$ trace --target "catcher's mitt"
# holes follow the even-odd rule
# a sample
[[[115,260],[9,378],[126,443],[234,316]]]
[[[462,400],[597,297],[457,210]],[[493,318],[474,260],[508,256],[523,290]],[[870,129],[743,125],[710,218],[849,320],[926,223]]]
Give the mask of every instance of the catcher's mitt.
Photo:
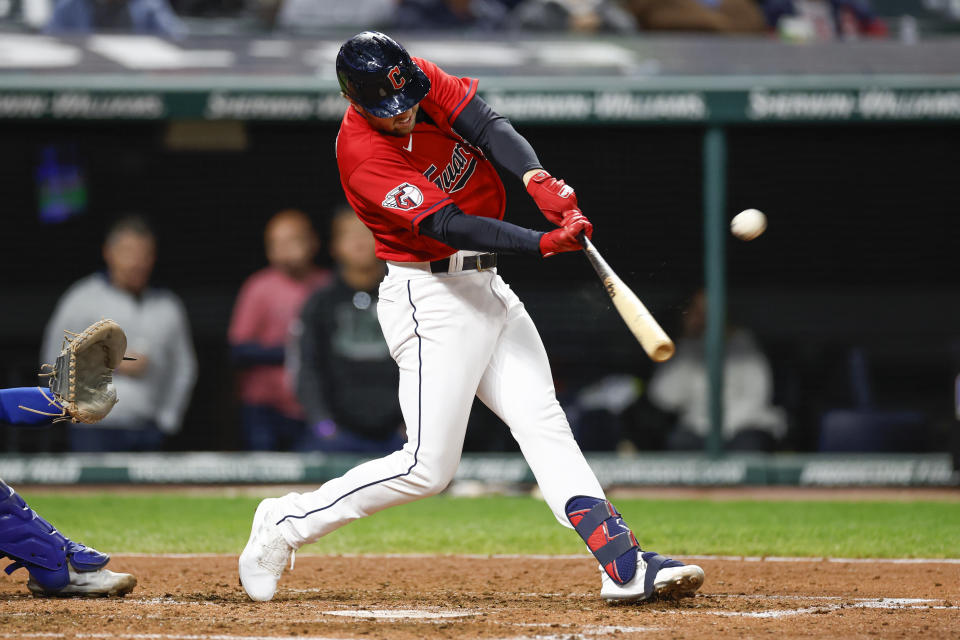
[[[112,378],[113,371],[124,358],[127,344],[125,333],[114,320],[104,319],[95,323],[79,334],[66,331],[62,350],[54,365],[43,365],[43,371],[40,375],[49,377],[49,387],[53,395],[50,403],[62,411],[58,414],[48,414],[55,416],[55,422],[68,420],[74,422],[95,423],[103,419],[118,401],[117,394]]]

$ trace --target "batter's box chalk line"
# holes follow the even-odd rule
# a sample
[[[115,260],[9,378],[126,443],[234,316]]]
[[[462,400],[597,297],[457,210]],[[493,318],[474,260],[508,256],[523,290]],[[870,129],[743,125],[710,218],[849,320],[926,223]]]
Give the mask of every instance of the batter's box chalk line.
[[[364,619],[391,620],[429,620],[470,617],[480,615],[480,611],[468,610],[405,609],[355,609],[353,610],[332,610],[320,612],[325,615],[357,618]]]
[[[730,598],[782,600],[789,599],[817,601],[828,601],[820,604],[790,609],[774,609],[762,611],[726,611],[714,609],[696,610],[692,609],[680,610],[666,610],[661,613],[685,615],[711,615],[723,617],[762,618],[779,618],[811,614],[821,614],[839,610],[860,609],[908,610],[960,610],[960,606],[941,604],[945,601],[941,599],[898,598],[860,598],[852,599],[833,596],[754,596],[742,595],[704,594],[711,598]],[[846,601],[840,604],[838,600]]]
[[[633,626],[611,625],[581,625],[569,623],[555,624],[557,623],[525,623],[515,622],[513,623],[506,623],[513,626],[526,627],[538,627],[561,628],[565,629],[572,628],[577,628],[581,634],[594,635],[601,635],[619,633],[629,633],[650,631],[663,629],[662,627],[650,626]]]
[[[810,601],[818,604],[793,608],[756,611],[725,611],[717,609],[674,609],[660,610],[660,613],[687,615],[709,615],[725,617],[762,618],[778,618],[810,614],[819,614],[844,609],[929,610],[959,610],[960,606],[942,604],[945,600],[913,598],[844,598],[837,596],[805,596],[801,595],[771,596],[758,595],[752,596],[737,594],[703,594],[705,598],[732,598],[756,600],[759,604],[764,600],[795,600]],[[431,621],[453,618],[462,618],[480,615],[478,611],[466,610],[407,609],[354,609],[323,611],[324,615],[347,617],[372,620],[416,620]],[[623,632],[637,632],[653,630],[653,628],[635,627],[585,627],[579,632],[594,635],[602,632],[590,632],[585,629],[607,629],[601,633],[614,633],[616,628]],[[546,623],[506,623],[526,627],[569,627],[574,625]]]

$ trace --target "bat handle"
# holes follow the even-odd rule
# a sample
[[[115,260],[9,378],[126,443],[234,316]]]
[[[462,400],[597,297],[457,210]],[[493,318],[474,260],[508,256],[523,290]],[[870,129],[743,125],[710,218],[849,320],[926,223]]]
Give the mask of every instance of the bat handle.
[[[587,237],[585,232],[582,230],[578,237],[581,244],[582,248],[585,252],[593,249],[592,243],[589,237]]]

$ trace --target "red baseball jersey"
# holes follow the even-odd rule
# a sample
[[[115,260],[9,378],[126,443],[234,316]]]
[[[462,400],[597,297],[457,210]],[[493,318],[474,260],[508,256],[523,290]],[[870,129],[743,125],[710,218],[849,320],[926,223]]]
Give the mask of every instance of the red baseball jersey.
[[[336,151],[342,186],[349,203],[375,235],[376,255],[381,259],[402,262],[416,262],[437,260],[451,255],[455,249],[419,233],[419,224],[429,215],[452,203],[467,214],[502,219],[505,208],[505,191],[496,170],[480,151],[461,138],[451,125],[476,92],[477,79],[452,77],[428,60],[412,58],[430,80],[430,90],[419,105],[432,122],[418,122],[409,136],[397,137],[379,133],[351,106],[346,110],[337,138]]]

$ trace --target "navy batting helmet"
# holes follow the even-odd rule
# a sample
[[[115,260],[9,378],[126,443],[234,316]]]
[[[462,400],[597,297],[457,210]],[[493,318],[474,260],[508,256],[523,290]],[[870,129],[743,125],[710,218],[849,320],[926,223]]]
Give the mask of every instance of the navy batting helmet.
[[[345,42],[340,49],[336,62],[337,74],[341,89],[345,95],[376,117],[391,117],[403,113],[422,100],[430,90],[430,81],[401,45],[389,37],[379,32],[367,31],[356,35]]]

